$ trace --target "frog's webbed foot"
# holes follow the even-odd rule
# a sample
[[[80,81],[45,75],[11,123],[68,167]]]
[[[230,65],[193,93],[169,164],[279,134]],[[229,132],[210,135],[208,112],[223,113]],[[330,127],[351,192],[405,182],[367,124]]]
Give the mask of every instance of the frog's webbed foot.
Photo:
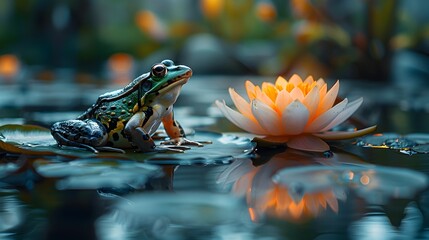
[[[155,146],[153,150],[155,152],[167,152],[182,153],[186,151],[184,150],[188,150],[191,148],[189,147],[184,146],[168,145],[158,145],[160,146]]]
[[[166,145],[183,146],[185,145],[203,147],[205,143],[206,144],[210,144],[213,142],[209,141],[193,141],[183,137],[177,137],[179,138],[175,138],[165,141],[161,142],[161,144]]]

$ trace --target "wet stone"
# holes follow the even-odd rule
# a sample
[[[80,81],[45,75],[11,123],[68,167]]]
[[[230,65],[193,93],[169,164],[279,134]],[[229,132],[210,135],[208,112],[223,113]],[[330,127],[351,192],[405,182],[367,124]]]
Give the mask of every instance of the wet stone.
[[[417,145],[417,143],[413,141],[406,138],[400,138],[396,139],[389,139],[385,141],[385,145],[390,148],[399,150],[412,148],[413,147]]]
[[[429,152],[429,144],[421,144],[423,145],[419,145],[412,148],[412,150],[418,153],[428,154]]]
[[[359,139],[356,144],[357,146],[366,147],[381,147],[386,146],[385,144],[386,142],[398,139],[401,137],[399,134],[393,133],[385,133],[383,134],[376,134],[367,136]]]

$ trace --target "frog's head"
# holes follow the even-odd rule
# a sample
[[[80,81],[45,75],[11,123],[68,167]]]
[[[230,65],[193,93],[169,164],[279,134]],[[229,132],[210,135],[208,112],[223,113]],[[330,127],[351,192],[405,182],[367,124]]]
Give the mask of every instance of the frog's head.
[[[173,61],[169,60],[163,60],[162,62],[154,65],[152,67],[148,77],[141,84],[141,89],[144,94],[140,101],[144,102],[147,97],[154,98],[169,98],[172,103],[174,103],[180,92],[181,86],[185,84],[189,79],[192,75],[192,71],[189,67],[182,65],[175,65]]]
[[[192,75],[192,71],[189,67],[182,65],[175,65],[173,61],[169,60],[163,60],[161,63],[153,65],[151,69],[150,75],[142,84],[142,90],[148,94],[162,94],[168,92],[177,86],[181,86],[187,82]]]

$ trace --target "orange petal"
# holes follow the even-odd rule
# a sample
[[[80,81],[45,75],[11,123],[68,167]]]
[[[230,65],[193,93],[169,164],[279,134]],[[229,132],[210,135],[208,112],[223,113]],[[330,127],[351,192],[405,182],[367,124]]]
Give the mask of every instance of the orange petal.
[[[245,82],[245,86],[248,97],[250,101],[256,98],[255,87],[255,86],[251,81],[248,80]]]
[[[321,100],[321,102],[319,106],[317,114],[319,115],[325,112],[332,107],[338,94],[339,88],[339,82],[337,79],[337,81],[334,85],[326,94]]]
[[[280,91],[284,89],[286,89],[287,83],[287,81],[281,76],[279,76],[276,81],[275,84],[276,88]]]
[[[238,110],[240,112],[247,117],[254,120],[254,118],[251,112],[250,103],[249,103],[242,97],[232,88],[229,88],[229,93],[234,104]]]
[[[289,92],[288,92],[284,89],[278,93],[275,103],[276,107],[276,108],[279,113],[283,112],[284,109],[292,102],[292,98],[290,96]]]
[[[290,92],[290,96],[291,96],[293,100],[299,99],[298,100],[302,102],[304,98],[304,95],[301,89],[297,87],[296,87]]]
[[[336,105],[335,106],[316,118],[316,119],[309,123],[305,129],[305,132],[312,133],[320,132],[321,130],[327,126],[344,110],[347,105],[348,101],[347,98],[341,102]]]
[[[276,87],[271,83],[265,82],[263,83],[262,84],[262,92],[266,94],[274,103],[277,97],[278,91]]]
[[[326,83],[322,78],[319,78],[316,83],[316,84],[319,88],[320,90],[322,86],[327,84]]]
[[[305,97],[303,101],[303,103],[307,108],[309,111],[309,119],[312,120],[316,113],[318,105],[320,100],[319,95],[319,90],[317,86],[314,86],[310,91]]]
[[[283,112],[282,115],[282,122],[283,132],[281,132],[285,135],[297,135],[302,133],[307,123],[309,115],[309,112],[304,104],[297,100],[296,100],[289,104]]]
[[[305,79],[303,83],[306,84],[311,85],[314,81],[313,77],[311,75],[309,76]]]
[[[319,79],[317,82],[316,86],[320,89],[319,94],[320,95],[320,99],[323,99],[325,97],[327,90],[327,85],[324,81],[323,79]]]
[[[267,105],[271,107],[274,110],[276,108],[274,102],[263,92],[261,90],[258,85],[255,89],[256,95],[256,99],[257,99],[263,102]]]
[[[287,142],[287,146],[291,148],[305,151],[322,152],[328,151],[330,149],[328,144],[319,138],[314,136],[308,135],[299,135],[297,136],[292,138]]]
[[[240,113],[234,110],[233,110],[226,105],[224,101],[221,102],[217,100],[214,102],[228,120],[230,121],[238,127],[248,132],[250,132],[256,134],[265,134],[266,132],[259,125],[259,124],[251,120]]]
[[[261,127],[266,130],[267,135],[280,135],[280,131],[281,129],[279,116],[276,111],[275,111],[269,106],[263,102],[257,99],[256,99],[252,101],[252,113],[257,120]]]
[[[290,78],[288,82],[293,84],[296,87],[301,83],[303,82],[300,76],[296,74],[293,74],[291,78]]]

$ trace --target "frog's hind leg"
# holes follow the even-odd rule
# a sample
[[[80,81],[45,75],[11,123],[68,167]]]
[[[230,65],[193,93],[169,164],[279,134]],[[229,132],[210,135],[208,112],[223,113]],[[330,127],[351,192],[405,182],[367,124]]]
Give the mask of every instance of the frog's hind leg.
[[[51,133],[54,138],[58,143],[59,146],[70,146],[88,149],[89,150],[95,153],[99,153],[98,152],[97,148],[102,148],[107,142],[108,136],[106,128],[98,121],[94,119],[88,119],[84,120],[71,120],[59,122],[55,123],[51,128]]]

